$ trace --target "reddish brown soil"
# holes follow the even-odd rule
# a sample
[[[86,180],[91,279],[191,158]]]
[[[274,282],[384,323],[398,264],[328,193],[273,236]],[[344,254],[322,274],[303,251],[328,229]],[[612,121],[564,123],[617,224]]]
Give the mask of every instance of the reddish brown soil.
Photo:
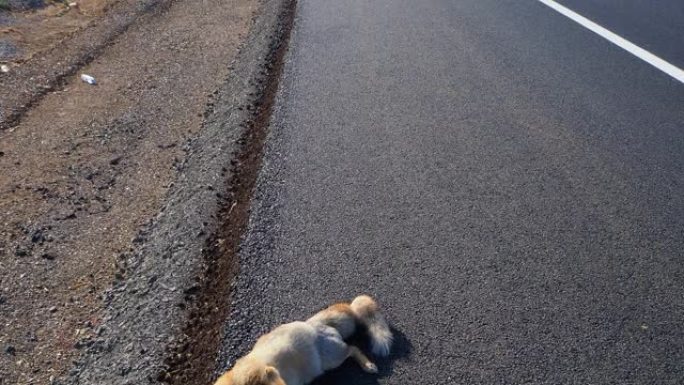
[[[121,274],[120,255],[133,247],[137,230],[161,209],[166,191],[175,178],[177,162],[184,157],[184,142],[201,128],[203,114],[211,100],[210,96],[227,76],[230,63],[257,7],[257,0],[184,0],[172,3],[168,9],[147,14],[124,32],[93,61],[79,72],[93,75],[99,83],[94,87],[73,76],[63,90],[49,93],[23,116],[18,124],[0,133],[0,349],[0,384],[47,384],[65,374],[78,351],[77,341],[84,335],[95,333],[101,316],[99,295]]]

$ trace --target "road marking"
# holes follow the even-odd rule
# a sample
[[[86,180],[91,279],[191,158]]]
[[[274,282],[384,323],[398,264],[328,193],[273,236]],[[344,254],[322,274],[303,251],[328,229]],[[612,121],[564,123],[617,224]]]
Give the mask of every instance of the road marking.
[[[672,77],[680,82],[684,83],[684,70],[683,70],[634,44],[614,33],[552,0],[537,0],[539,1],[609,41],[614,44],[620,47]]]

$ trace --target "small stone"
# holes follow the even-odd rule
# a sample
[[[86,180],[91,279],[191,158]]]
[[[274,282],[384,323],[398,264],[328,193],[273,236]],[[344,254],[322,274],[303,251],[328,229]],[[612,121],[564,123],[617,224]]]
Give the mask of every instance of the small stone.
[[[119,372],[120,376],[126,376],[131,371],[131,367],[129,366],[126,366],[119,368]]]
[[[63,217],[62,219],[65,220],[76,219],[76,212],[74,211],[69,214]]]
[[[23,257],[28,255],[28,251],[25,248],[21,247],[17,247],[15,251],[15,255],[19,257]]]
[[[34,231],[33,235],[32,233],[31,242],[34,243],[42,243],[46,240],[45,239],[44,235],[41,229]]]
[[[48,253],[43,253],[41,256],[41,258],[48,260],[54,260],[56,258],[54,254]]]
[[[123,156],[120,156],[120,155],[113,158],[109,161],[110,165],[117,165],[119,164],[123,157]]]
[[[5,353],[12,356],[16,355],[16,348],[14,346],[10,345],[8,345],[5,349]]]
[[[91,340],[87,338],[77,340],[74,344],[74,348],[79,349],[92,345],[92,341]]]
[[[57,311],[57,307],[56,306],[52,306],[49,310],[50,313],[55,313]]]
[[[39,340],[34,332],[28,332],[26,335],[26,337],[27,341],[32,342],[36,342]]]
[[[4,73],[8,73],[10,71],[10,67],[8,65],[2,64],[4,65],[0,65],[0,72]]]

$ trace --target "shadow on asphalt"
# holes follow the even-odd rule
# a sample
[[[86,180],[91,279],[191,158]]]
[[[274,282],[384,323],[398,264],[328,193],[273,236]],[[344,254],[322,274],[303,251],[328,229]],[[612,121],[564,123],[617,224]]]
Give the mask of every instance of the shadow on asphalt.
[[[405,334],[392,326],[392,331],[394,336],[394,340],[390,356],[383,358],[379,358],[369,355],[369,358],[376,363],[379,369],[379,374],[373,374],[365,373],[357,363],[349,359],[341,366],[334,370],[328,372],[316,380],[310,385],[347,385],[351,384],[360,385],[375,385],[379,384],[378,379],[392,375],[395,361],[409,359],[412,353],[413,346]],[[358,346],[366,353],[370,352],[367,335],[360,334],[355,336],[350,339],[349,343]]]

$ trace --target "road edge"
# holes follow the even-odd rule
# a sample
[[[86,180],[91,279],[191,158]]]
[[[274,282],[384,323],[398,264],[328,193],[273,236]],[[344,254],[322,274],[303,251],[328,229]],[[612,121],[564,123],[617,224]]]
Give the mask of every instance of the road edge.
[[[285,49],[296,0],[262,0],[259,11],[224,84],[217,92],[213,106],[205,112],[205,123],[197,136],[186,147],[187,155],[162,210],[139,233],[133,241],[138,246],[134,252],[121,256],[126,278],[107,290],[103,296],[105,315],[94,331],[96,335],[77,341],[82,353],[64,380],[56,380],[54,384],[110,384],[173,383],[188,377],[200,383],[198,375],[212,376],[214,370],[204,370],[197,363],[206,363],[206,355],[215,356],[223,326],[221,321],[207,331],[206,326],[228,314],[228,295],[232,278],[238,269],[234,255],[239,246],[240,237],[247,223],[251,190],[260,164],[261,152],[280,69],[279,62]],[[216,348],[198,344],[193,337],[206,341],[208,336],[216,340]]]

